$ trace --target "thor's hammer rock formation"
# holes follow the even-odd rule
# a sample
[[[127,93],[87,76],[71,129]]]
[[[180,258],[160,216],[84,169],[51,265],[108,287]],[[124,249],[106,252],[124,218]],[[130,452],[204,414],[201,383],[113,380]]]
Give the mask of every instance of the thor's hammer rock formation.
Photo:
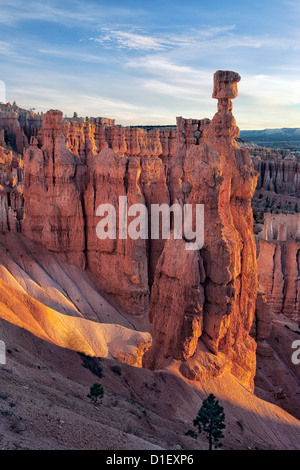
[[[237,73],[219,70],[214,76],[214,98],[218,99],[218,111],[211,122],[200,121],[201,132],[196,143],[186,147],[182,165],[183,186],[189,190],[182,194],[183,201],[193,204],[204,204],[204,245],[200,251],[192,253],[183,249],[181,240],[171,240],[167,242],[158,264],[152,289],[150,308],[150,319],[153,324],[154,344],[144,355],[144,365],[154,369],[161,366],[168,357],[181,361],[180,369],[183,375],[191,379],[201,380],[208,375],[217,375],[228,368],[245,386],[252,390],[256,364],[255,356],[256,344],[249,334],[254,317],[257,286],[256,250],[253,232],[253,222],[251,200],[255,190],[257,179],[249,154],[237,146],[234,139],[239,133],[232,111],[232,99],[237,96],[237,82],[241,79]]]

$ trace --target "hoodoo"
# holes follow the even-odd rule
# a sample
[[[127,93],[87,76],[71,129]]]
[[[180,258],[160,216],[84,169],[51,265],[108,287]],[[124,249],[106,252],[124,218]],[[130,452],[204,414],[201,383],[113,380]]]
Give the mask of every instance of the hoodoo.
[[[254,315],[257,290],[256,250],[254,239],[251,200],[255,190],[257,178],[248,151],[239,149],[234,139],[239,133],[232,111],[232,99],[237,96],[237,82],[241,79],[237,73],[226,71],[219,71],[215,73],[213,97],[218,99],[218,111],[210,123],[206,120],[199,122],[200,135],[195,143],[186,145],[182,160],[182,188],[189,188],[186,192],[182,191],[182,200],[192,204],[204,204],[204,247],[198,252],[191,254],[182,249],[180,240],[170,240],[165,246],[157,267],[150,304],[150,319],[153,323],[154,343],[144,356],[144,366],[152,368],[160,367],[164,360],[172,358],[182,361],[180,371],[189,378],[200,380],[228,369],[247,387],[252,390],[256,365],[255,356],[256,344],[249,334]]]

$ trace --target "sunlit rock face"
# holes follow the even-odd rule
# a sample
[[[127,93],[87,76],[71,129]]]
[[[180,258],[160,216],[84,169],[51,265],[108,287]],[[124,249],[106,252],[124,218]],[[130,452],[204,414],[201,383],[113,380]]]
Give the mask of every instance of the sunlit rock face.
[[[24,153],[25,173],[24,195],[25,201],[25,216],[22,222],[22,230],[25,235],[52,251],[60,253],[62,258],[82,269],[88,267],[92,273],[99,288],[112,296],[122,309],[129,314],[147,314],[149,303],[149,288],[154,276],[155,267],[164,245],[164,240],[139,239],[135,240],[121,238],[101,240],[97,237],[96,228],[99,218],[96,214],[97,207],[102,204],[112,204],[119,214],[119,197],[126,197],[128,206],[135,204],[145,205],[151,218],[151,203],[170,203],[169,192],[166,181],[166,169],[159,156],[162,152],[159,130],[154,129],[148,133],[143,129],[121,128],[109,120],[87,121],[79,120],[70,122],[63,120],[61,111],[51,110],[44,115],[42,128],[31,138],[30,145]]]
[[[254,315],[257,286],[256,263],[256,247],[253,238],[251,200],[256,184],[257,176],[247,150],[239,148],[234,139],[240,134],[232,110],[232,101],[237,95],[238,73],[218,70],[214,76],[213,97],[218,100],[218,110],[213,119],[187,119],[177,117],[177,127],[145,129],[117,126],[113,120],[101,118],[83,118],[63,119],[61,111],[51,110],[42,117],[24,117],[24,123],[19,121],[18,135],[24,139],[24,165],[25,171],[24,194],[24,217],[21,221],[21,230],[27,237],[59,255],[60,259],[90,272],[97,287],[112,298],[123,312],[139,316],[148,316],[153,325],[153,345],[144,356],[143,365],[156,370],[166,361],[176,360],[181,362],[180,370],[184,376],[197,380],[220,374],[227,368],[247,387],[252,389],[255,370],[255,343],[249,334]],[[113,204],[118,213],[120,197],[126,197],[129,204],[142,204],[147,207],[150,226],[152,204],[204,205],[204,244],[196,250],[186,250],[186,240],[172,237],[168,240],[151,238],[150,229],[148,239],[99,239],[96,232],[98,222],[97,207],[102,204]],[[171,228],[174,219],[170,216]]]
[[[120,155],[110,148],[103,150],[91,160],[88,167],[89,175],[89,183],[84,194],[84,203],[86,219],[86,248],[87,264],[94,276],[100,289],[113,295],[115,299],[124,311],[130,314],[142,314],[147,312],[149,300],[147,249],[146,240],[140,239],[134,240],[130,238],[124,239],[118,238],[101,240],[97,237],[96,228],[100,218],[96,216],[97,207],[101,204],[111,204],[119,215],[120,207],[119,198],[127,197],[127,205],[144,204],[145,200],[139,185],[139,180],[141,171],[140,160],[135,157],[129,158]]]
[[[237,82],[241,79],[237,73],[226,71],[219,71],[215,73],[213,97],[218,98],[218,111],[211,122],[204,121],[188,123],[194,132],[198,129],[197,140],[192,140],[187,130],[181,133],[181,156],[177,163],[177,171],[183,182],[170,190],[181,201],[193,204],[204,204],[204,245],[200,251],[192,254],[181,249],[180,240],[166,244],[156,272],[150,307],[150,318],[153,323],[154,344],[144,355],[144,365],[154,368],[162,363],[164,358],[171,357],[182,360],[181,372],[189,378],[201,380],[208,374],[219,374],[228,367],[236,377],[252,390],[256,364],[255,357],[256,344],[249,334],[254,316],[257,290],[256,250],[253,232],[251,201],[256,186],[257,176],[247,151],[239,149],[234,140],[239,133],[232,111],[231,99],[237,97]],[[180,294],[182,284],[186,286],[187,299]],[[186,275],[185,264],[190,265],[190,276]],[[170,299],[176,299],[176,308]],[[183,130],[186,123],[180,120]],[[178,268],[174,268],[176,261]]]
[[[84,269],[85,263],[84,249],[85,245],[85,223],[80,190],[82,175],[80,171],[80,164],[73,153],[67,149],[62,131],[62,113],[56,110],[52,110],[44,115],[43,124],[42,146],[39,148],[37,139],[32,136],[30,145],[24,153],[25,179],[24,183],[25,215],[22,225],[22,232],[32,240],[42,244],[52,251],[62,253],[70,263]]]

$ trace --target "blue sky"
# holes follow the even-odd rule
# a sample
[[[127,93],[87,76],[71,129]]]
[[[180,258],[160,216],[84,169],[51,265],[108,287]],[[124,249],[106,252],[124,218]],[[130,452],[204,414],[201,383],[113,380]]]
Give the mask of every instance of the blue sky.
[[[138,1],[54,0],[38,1],[0,0],[0,79],[6,83],[7,101],[16,101],[19,106],[46,112],[49,108],[59,109],[71,117],[74,111],[83,116],[104,116],[116,119],[118,124],[176,124],[176,115],[188,118],[212,118],[216,110],[216,101],[211,98],[213,75],[217,69],[233,70],[240,73],[239,96],[234,102],[234,113],[240,129],[258,129],[282,127],[300,127],[300,2],[296,0],[242,0]]]

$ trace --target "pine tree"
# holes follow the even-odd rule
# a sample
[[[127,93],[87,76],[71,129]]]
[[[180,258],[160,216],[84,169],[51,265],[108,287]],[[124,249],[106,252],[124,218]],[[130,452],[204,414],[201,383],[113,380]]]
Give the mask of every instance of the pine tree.
[[[224,438],[222,431],[226,426],[224,423],[225,419],[224,408],[220,406],[218,401],[213,394],[210,394],[207,399],[203,400],[202,406],[193,422],[194,426],[198,426],[198,432],[201,433],[202,431],[207,434],[207,438],[209,442],[209,450],[212,450],[213,440],[215,445],[215,448],[223,446],[219,441],[220,439]]]
[[[92,402],[97,403],[98,399],[102,399],[104,394],[104,390],[101,384],[97,383],[94,383],[90,388],[90,392],[87,396],[91,399]]]

